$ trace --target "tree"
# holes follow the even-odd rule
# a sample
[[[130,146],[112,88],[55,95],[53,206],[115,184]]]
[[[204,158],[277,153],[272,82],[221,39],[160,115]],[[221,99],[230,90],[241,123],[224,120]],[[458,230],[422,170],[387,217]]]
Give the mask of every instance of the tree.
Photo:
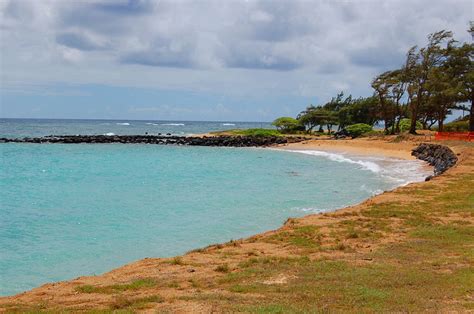
[[[374,96],[366,97],[367,98],[362,97],[355,99],[351,98],[351,102],[347,105],[341,108],[337,113],[337,117],[338,121],[339,129],[343,129],[347,126],[352,124],[361,123],[367,124],[373,126],[377,119],[377,110],[378,98]]]
[[[474,132],[474,44],[465,43],[461,46],[449,45],[447,49],[447,58],[445,70],[451,81],[451,92],[458,103],[470,103],[469,114],[469,131]],[[474,25],[472,22],[469,32],[474,36]],[[467,109],[466,106],[461,105],[457,105],[457,109],[463,108]]]
[[[307,132],[309,133],[318,125],[320,125],[320,122],[319,117],[316,112],[316,107],[312,105],[310,105],[303,111],[297,116],[297,120],[302,124],[303,124]]]
[[[315,127],[319,125],[321,131],[323,125],[326,125],[329,134],[331,132],[333,124],[337,124],[337,117],[335,113],[322,107],[317,107],[310,105],[305,111],[301,112],[298,116],[298,120],[305,126],[308,133],[312,131]]]
[[[378,76],[372,81],[371,85],[374,90],[378,98],[378,105],[379,109],[378,111],[380,119],[384,122],[384,127],[385,133],[389,133],[389,129],[395,124],[397,109],[394,103],[391,98],[390,92],[393,87],[397,82],[394,78],[393,71],[388,71],[383,73]]]
[[[402,100],[407,91],[408,79],[407,70],[408,72],[408,64],[405,64],[402,68],[392,71],[386,76],[389,81],[389,91],[391,99],[394,105],[395,113],[394,122],[392,125],[391,134],[400,133],[400,122],[402,118],[406,115],[406,104],[403,103]]]
[[[318,125],[322,132],[324,125],[330,134],[333,126],[337,124],[340,129],[344,129],[349,125],[363,123],[372,126],[378,121],[383,121],[385,126],[385,132],[393,134],[400,132],[402,119],[405,129],[407,118],[409,119],[409,133],[416,134],[417,127],[420,123],[424,129],[429,129],[437,123],[441,131],[444,127],[444,121],[453,109],[469,110],[469,129],[474,132],[474,44],[465,43],[461,45],[454,40],[452,32],[442,30],[429,35],[427,45],[419,49],[416,45],[411,47],[407,53],[405,63],[398,69],[387,71],[374,78],[371,83],[375,93],[371,97],[354,99],[351,95],[345,97],[343,92],[339,93],[328,102],[323,105],[316,106],[310,105],[298,115],[297,119],[309,133]],[[474,23],[471,23],[469,31],[474,39]]]
[[[281,117],[273,121],[272,125],[273,125],[279,130],[284,133],[292,132],[297,130],[301,128],[301,124],[298,120],[291,117]]]
[[[416,134],[416,122],[418,118],[419,112],[422,106],[429,96],[428,83],[428,79],[432,71],[443,63],[445,59],[445,55],[441,45],[444,42],[452,38],[452,32],[443,30],[438,32],[430,34],[428,37],[428,45],[416,52],[417,47],[415,46],[410,49],[407,58],[406,64],[408,65],[407,70],[408,88],[410,92],[411,100],[409,106],[411,123],[409,132],[412,134]]]
[[[458,96],[458,90],[454,78],[449,75],[449,71],[446,64],[442,66],[434,69],[430,71],[427,83],[427,89],[430,93],[424,106],[425,116],[423,120],[424,128],[430,129],[434,123],[438,122],[438,130],[443,132],[444,119],[445,121],[447,115],[451,113],[451,111],[455,106]]]

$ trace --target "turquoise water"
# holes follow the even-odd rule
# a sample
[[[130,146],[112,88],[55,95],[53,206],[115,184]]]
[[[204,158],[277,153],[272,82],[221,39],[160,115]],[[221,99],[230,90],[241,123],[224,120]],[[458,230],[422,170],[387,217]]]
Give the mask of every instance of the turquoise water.
[[[219,148],[146,145],[98,144],[93,145],[37,144],[0,144],[0,248],[0,294],[5,295],[17,293],[47,282],[69,279],[81,275],[98,274],[140,258],[171,256],[214,243],[235,239],[278,227],[289,217],[333,209],[356,203],[374,194],[415,179],[412,174],[419,170],[420,164],[416,162],[359,159],[342,155],[308,151],[300,153],[263,149]]]
[[[357,203],[373,195],[406,183],[423,179],[426,174],[420,163],[315,151],[284,152],[275,150],[111,144],[107,145],[15,144],[0,144],[0,295],[14,294],[48,282],[68,279],[83,275],[98,274],[140,258],[178,255],[199,247],[243,237],[278,227],[289,217],[330,210]],[[0,137],[42,136],[53,134],[149,134],[168,133],[184,135],[234,128],[271,127],[269,123],[166,121],[0,119]]]

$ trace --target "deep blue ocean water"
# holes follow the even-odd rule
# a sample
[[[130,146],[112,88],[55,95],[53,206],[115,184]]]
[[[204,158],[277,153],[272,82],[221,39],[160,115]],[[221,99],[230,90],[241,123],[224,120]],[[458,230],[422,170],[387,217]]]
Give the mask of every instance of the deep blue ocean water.
[[[274,128],[269,122],[214,122],[192,121],[176,121],[134,120],[80,120],[48,119],[0,119],[0,137],[35,137],[51,135],[74,135],[78,134],[85,135],[100,134],[135,135],[143,135],[147,133],[151,135],[164,134],[170,133],[174,135],[185,135],[200,134],[215,131],[231,129],[266,128]]]
[[[422,180],[426,174],[421,162],[396,160],[313,151],[295,152],[256,148],[223,148],[120,144],[17,144],[9,143],[0,145],[0,295],[14,294],[47,282],[69,279],[82,275],[98,274],[140,258],[171,256],[214,243],[228,241],[279,227],[287,218],[334,209],[357,203],[375,194],[412,181]],[[212,130],[240,127],[239,122],[232,126],[214,122],[74,121],[0,120],[0,136],[33,136],[55,134],[143,134],[156,126],[161,134],[180,127],[184,134],[208,132]],[[257,124],[242,124],[242,127],[261,127]]]

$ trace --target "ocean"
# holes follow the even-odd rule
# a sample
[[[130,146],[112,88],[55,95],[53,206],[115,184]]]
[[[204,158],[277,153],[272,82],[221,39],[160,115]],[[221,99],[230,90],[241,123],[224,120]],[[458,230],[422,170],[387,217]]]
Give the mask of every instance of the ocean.
[[[135,260],[147,257],[168,257],[211,244],[236,239],[279,227],[287,218],[333,210],[358,203],[374,195],[414,181],[421,181],[429,174],[422,162],[314,151],[284,151],[276,149],[169,146],[138,144],[29,144],[7,143],[0,146],[0,295],[12,295],[48,282],[71,279],[83,275],[99,274]],[[13,137],[70,134],[144,134],[167,133],[186,135],[233,128],[269,127],[269,123],[161,121],[60,120],[29,120],[1,119],[0,124],[0,137]]]

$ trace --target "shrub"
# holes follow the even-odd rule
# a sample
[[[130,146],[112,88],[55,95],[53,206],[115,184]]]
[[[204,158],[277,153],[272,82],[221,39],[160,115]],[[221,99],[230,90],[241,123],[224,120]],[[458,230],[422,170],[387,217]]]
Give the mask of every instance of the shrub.
[[[272,125],[273,125],[279,130],[284,133],[290,133],[298,131],[304,131],[304,125],[301,124],[298,120],[291,117],[280,117],[273,121]]]
[[[402,132],[409,131],[411,124],[411,120],[407,118],[405,118],[400,120],[400,132]],[[418,130],[423,128],[422,123],[418,121],[416,123],[416,129]]]
[[[224,265],[220,265],[215,268],[215,271],[220,272],[226,273],[230,271],[228,264],[222,264]]]
[[[271,129],[256,128],[252,129],[238,130],[234,131],[234,134],[240,135],[251,136],[264,137],[277,136],[281,136],[281,133],[277,130]]]
[[[359,124],[354,124],[347,127],[346,128],[347,131],[352,138],[356,138],[365,133],[372,131],[372,126],[362,123],[357,123]]]
[[[469,121],[465,120],[467,121],[457,121],[445,124],[443,130],[443,131],[448,132],[458,132],[469,131]]]

